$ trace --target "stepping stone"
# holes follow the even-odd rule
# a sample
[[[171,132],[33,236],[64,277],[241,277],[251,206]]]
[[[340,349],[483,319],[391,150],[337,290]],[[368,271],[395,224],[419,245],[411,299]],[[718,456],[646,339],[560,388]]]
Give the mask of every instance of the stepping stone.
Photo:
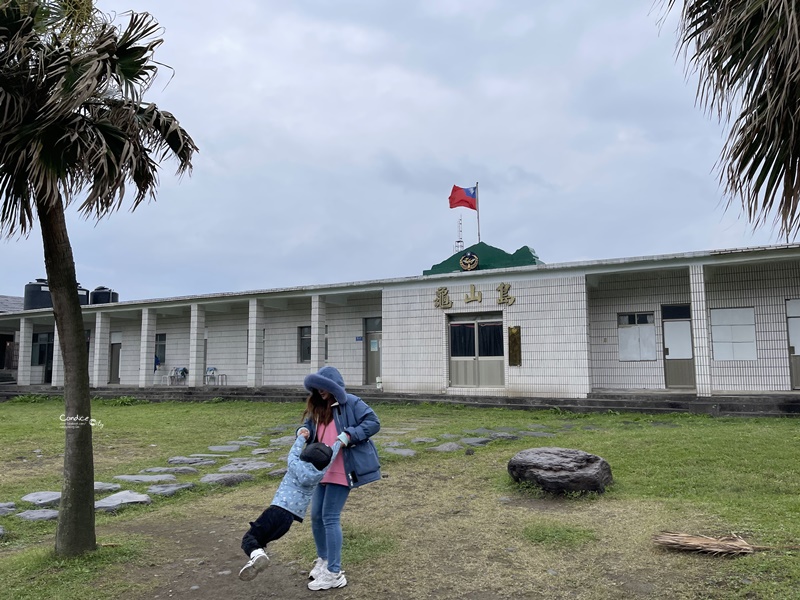
[[[172,457],[167,460],[168,464],[176,464],[195,465],[200,466],[212,464],[217,462],[213,460],[205,459],[202,457],[191,457],[175,456],[177,457]]]
[[[428,449],[431,450],[441,452],[451,452],[461,450],[463,447],[457,443],[453,442],[448,442]]]
[[[445,434],[441,434],[441,436],[440,437],[444,439],[453,439],[462,437],[456,434],[446,433]]]
[[[0,506],[0,516],[5,516],[16,512],[16,507],[14,503],[2,503]]]
[[[411,440],[411,443],[417,444],[422,443],[435,443],[437,440],[437,438],[425,437],[418,437],[420,438],[415,438]]]
[[[524,431],[520,432],[520,436],[530,437],[547,438],[556,437],[556,434],[552,433],[537,431]]]
[[[405,446],[405,444],[401,442],[397,441],[392,441],[384,444],[385,449],[386,448],[395,448]]]
[[[275,449],[273,448],[258,448],[253,450],[252,450],[251,454],[256,455],[261,455],[270,453],[275,451]]]
[[[289,446],[293,445],[296,439],[296,435],[291,435],[289,436],[285,436],[278,438],[271,439],[270,442],[271,445],[284,446]]]
[[[111,492],[115,492],[122,488],[120,484],[100,482],[94,482],[94,488],[95,494],[100,493]]]
[[[216,473],[203,476],[200,480],[201,483],[213,484],[229,486],[236,485],[245,481],[252,480],[253,476],[248,473]]]
[[[148,495],[126,490],[117,493],[95,502],[95,510],[101,510],[109,512],[117,510],[128,504],[150,504],[151,500]]]
[[[235,445],[227,445],[209,446],[208,449],[213,452],[237,452],[242,448],[237,444]]]
[[[467,445],[475,447],[481,447],[485,446],[493,440],[490,438],[480,437],[482,438],[461,438],[460,442]]]
[[[229,441],[228,444],[236,445],[241,446],[258,447],[259,445],[257,442],[249,440],[235,440],[233,441]]]
[[[5,536],[5,528],[1,526],[0,527],[0,540],[2,540]]]
[[[150,494],[165,496],[173,496],[178,490],[193,488],[195,483],[190,483],[154,485],[148,488],[147,492]]]
[[[55,520],[58,516],[58,510],[48,509],[38,509],[34,510],[27,510],[17,514],[14,516],[30,521],[36,521]]]
[[[225,454],[191,454],[190,457],[195,458],[226,458],[229,456]]]
[[[61,492],[46,491],[42,492],[34,492],[22,497],[20,500],[34,504],[41,507],[54,506],[59,505],[61,497]]]
[[[224,466],[219,469],[220,472],[227,472],[248,471],[257,470],[275,467],[277,463],[272,463],[260,461],[252,461],[248,462],[238,462]]]
[[[196,474],[200,472],[196,468],[185,466],[181,467],[153,467],[144,469],[139,472],[142,473],[162,473],[185,474]]]
[[[281,468],[269,472],[267,476],[274,477],[282,477],[287,473],[288,469],[286,468]]]
[[[169,474],[164,474],[160,475],[125,475],[115,476],[113,478],[131,483],[150,483],[169,482],[176,481],[176,476]]]
[[[465,430],[464,433],[470,434],[474,435],[487,436],[493,433],[494,433],[494,431],[486,428],[478,428],[480,429],[472,430]]]
[[[397,430],[381,429],[381,433],[385,435],[404,435],[408,433],[408,431],[406,430]]]
[[[264,436],[262,435],[257,435],[253,436],[240,436],[240,439],[247,440],[255,440],[259,439]]]
[[[385,453],[397,455],[405,457],[412,457],[416,455],[416,451],[408,449],[389,447],[384,449]]]
[[[500,439],[507,440],[514,440],[519,439],[519,436],[511,433],[502,431],[498,431],[488,435],[493,439],[498,440]]]

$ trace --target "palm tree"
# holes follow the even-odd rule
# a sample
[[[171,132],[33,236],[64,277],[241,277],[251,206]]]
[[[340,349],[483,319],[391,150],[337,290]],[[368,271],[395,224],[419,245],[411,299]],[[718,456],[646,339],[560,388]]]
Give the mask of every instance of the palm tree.
[[[191,159],[197,147],[173,115],[143,102],[143,95],[157,71],[152,52],[164,41],[155,37],[160,30],[151,15],[130,13],[128,25],[119,28],[95,8],[92,0],[34,1],[0,0],[0,232],[4,235],[27,234],[38,218],[42,234],[46,269],[64,364],[65,416],[85,419],[66,429],[63,488],[55,546],[58,555],[77,555],[96,549],[94,510],[94,477],[89,386],[88,359],[73,256],[66,225],[65,208],[80,197],[79,213],[97,219],[121,207],[127,182],[136,188],[131,208],[156,195],[158,162],[171,155],[178,160],[178,174],[191,171]]]
[[[679,29],[679,49],[688,56],[689,64],[699,73],[698,100],[708,111],[715,113],[724,121],[733,121],[719,164],[720,174],[729,206],[735,199],[740,201],[750,223],[759,228],[771,218],[781,237],[794,238],[800,230],[800,86],[800,28],[798,3],[778,0],[684,0]],[[665,0],[668,12],[677,0]]]

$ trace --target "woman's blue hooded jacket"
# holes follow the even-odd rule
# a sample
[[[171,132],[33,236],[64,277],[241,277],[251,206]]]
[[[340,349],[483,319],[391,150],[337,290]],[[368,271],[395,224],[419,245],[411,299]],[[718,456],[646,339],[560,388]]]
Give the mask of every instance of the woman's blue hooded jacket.
[[[304,381],[305,388],[310,392],[314,389],[326,391],[334,396],[336,401],[331,408],[338,435],[346,431],[350,440],[349,445],[341,450],[348,481],[351,489],[380,479],[381,475],[377,449],[370,438],[380,430],[380,422],[375,412],[360,398],[345,391],[344,382],[340,373],[335,367],[325,366],[316,373],[308,375]],[[304,426],[310,431],[309,442],[316,439],[316,423],[310,418],[305,421]]]

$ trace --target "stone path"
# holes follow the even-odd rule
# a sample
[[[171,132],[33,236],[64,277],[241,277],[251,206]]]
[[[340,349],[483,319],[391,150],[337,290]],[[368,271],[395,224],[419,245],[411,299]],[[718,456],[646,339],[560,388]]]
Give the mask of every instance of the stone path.
[[[121,483],[95,482],[95,495],[114,492],[96,501],[94,509],[109,512],[118,511],[129,504],[151,504],[150,495],[171,496],[182,490],[193,488],[197,485],[216,485],[231,486],[255,479],[250,472],[267,471],[268,477],[282,477],[286,471],[285,466],[277,468],[279,463],[264,460],[264,455],[291,447],[296,437],[285,432],[294,431],[295,425],[284,425],[256,435],[248,435],[217,445],[208,446],[207,451],[185,456],[174,456],[166,459],[167,466],[155,466],[144,469],[136,474],[122,474],[114,476],[114,480],[129,484],[151,484],[144,493],[128,489],[121,491]],[[451,452],[464,451],[470,455],[478,448],[500,440],[514,440],[523,437],[546,438],[556,437],[559,432],[543,431],[546,427],[540,424],[531,424],[525,429],[502,428],[497,430],[482,428],[464,431],[460,434],[448,433],[435,437],[412,438],[408,444],[394,438],[415,432],[416,426],[383,429],[373,438],[381,453],[408,458],[414,457],[419,450],[438,452]],[[56,508],[60,502],[61,492],[53,491],[30,492],[18,500],[22,503],[32,505],[30,509],[20,510],[15,502],[0,502],[0,516],[12,515],[29,521],[54,520],[58,515]],[[568,421],[561,428],[561,432],[575,429],[579,425]],[[201,474],[200,468],[214,466],[218,472]],[[267,445],[262,444],[264,437],[270,435],[285,434],[271,439]],[[177,477],[199,476],[195,481],[181,481]],[[249,449],[251,456],[230,456]],[[0,526],[0,539],[6,535],[6,529]],[[287,454],[276,457],[285,464]],[[598,429],[587,424],[583,429]]]

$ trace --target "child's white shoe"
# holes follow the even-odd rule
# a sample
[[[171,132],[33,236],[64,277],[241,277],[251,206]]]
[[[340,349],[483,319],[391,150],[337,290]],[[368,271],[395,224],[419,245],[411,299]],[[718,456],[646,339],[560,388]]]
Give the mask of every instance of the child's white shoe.
[[[239,571],[239,579],[243,581],[250,581],[254,579],[260,571],[265,570],[269,563],[269,559],[266,553],[262,548],[252,551],[249,562]]]

